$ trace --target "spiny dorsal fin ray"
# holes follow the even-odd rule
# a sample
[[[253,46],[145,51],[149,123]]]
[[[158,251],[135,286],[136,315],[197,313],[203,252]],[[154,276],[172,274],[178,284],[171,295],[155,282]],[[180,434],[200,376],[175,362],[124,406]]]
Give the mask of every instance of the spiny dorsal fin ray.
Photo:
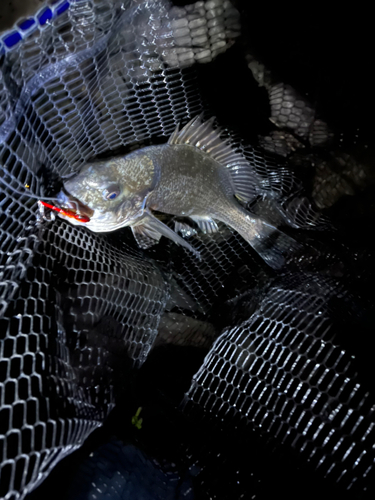
[[[178,135],[179,133],[179,123],[178,123],[174,131],[170,137],[168,141],[168,144],[174,143],[173,142]]]
[[[243,201],[251,201],[257,193],[257,180],[251,165],[241,153],[237,152],[231,144],[220,136],[221,130],[220,128],[213,129],[214,116],[205,122],[202,121],[202,114],[189,121],[179,132],[178,126],[171,136],[168,141],[168,145],[190,145],[199,149],[224,166],[229,170],[234,184],[236,196]]]

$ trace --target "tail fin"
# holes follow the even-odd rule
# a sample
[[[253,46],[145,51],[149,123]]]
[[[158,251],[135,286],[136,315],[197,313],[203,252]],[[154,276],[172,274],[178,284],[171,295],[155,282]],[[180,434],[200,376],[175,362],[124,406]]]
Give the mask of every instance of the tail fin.
[[[267,264],[273,269],[278,270],[284,266],[286,261],[286,257],[303,249],[303,246],[295,240],[270,224],[244,210],[241,206],[236,206],[232,217],[226,217],[226,220],[221,219],[239,233],[252,247]]]

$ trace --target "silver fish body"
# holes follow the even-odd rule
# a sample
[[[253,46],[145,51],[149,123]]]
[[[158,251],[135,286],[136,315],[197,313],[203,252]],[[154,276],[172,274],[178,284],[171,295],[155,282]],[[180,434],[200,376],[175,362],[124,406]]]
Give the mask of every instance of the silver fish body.
[[[258,217],[251,214],[242,207],[238,200],[250,201],[257,194],[257,183],[250,164],[224,140],[219,136],[219,131],[212,128],[212,120],[203,123],[199,116],[186,125],[181,131],[177,129],[166,144],[144,148],[125,156],[86,165],[77,176],[67,181],[64,186],[69,195],[60,193],[61,202],[67,204],[74,198],[95,212],[86,226],[94,232],[112,231],[124,226],[130,226],[139,245],[146,248],[157,242],[163,235],[195,252],[191,245],[153,215],[153,211],[191,218],[205,232],[215,232],[218,228],[215,221],[220,221],[230,226],[246,240],[271,267],[278,269],[284,264],[284,253],[296,250],[299,246],[294,240]]]
[[[148,200],[148,205],[152,209],[178,216],[207,216],[221,220],[219,216],[235,203],[235,189],[229,171],[222,165],[194,146],[186,145],[168,145],[156,146],[152,154],[154,161],[161,166],[159,180]]]
[[[108,160],[86,164],[78,174],[64,183],[64,187],[68,194],[61,190],[57,197],[61,204],[65,205],[69,208],[76,208],[74,198],[81,204],[90,208],[95,212],[90,217],[90,222],[83,224],[94,232],[110,232],[130,224],[142,215],[146,198],[155,185],[158,175],[151,159],[146,155],[140,156],[138,151],[124,157],[119,157]],[[114,200],[107,200],[103,192],[112,190],[119,193]],[[84,225],[77,221],[69,220],[76,225]]]

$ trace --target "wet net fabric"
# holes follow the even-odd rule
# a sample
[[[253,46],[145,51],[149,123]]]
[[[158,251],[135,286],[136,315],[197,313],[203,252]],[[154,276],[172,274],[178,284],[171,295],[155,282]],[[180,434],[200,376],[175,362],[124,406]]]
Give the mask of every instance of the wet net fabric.
[[[244,417],[250,425],[259,426],[263,432],[289,445],[327,476],[332,476],[338,482],[356,489],[359,483],[366,483],[368,473],[372,471],[373,457],[366,450],[373,437],[373,399],[360,383],[355,363],[348,354],[336,345],[332,317],[336,306],[333,302],[333,294],[343,293],[338,282],[315,279],[311,276],[289,275],[282,277],[270,286],[249,320],[224,332],[213,346],[202,367],[195,376],[192,386],[185,400],[187,405],[200,407],[224,420],[230,412],[234,420]]]
[[[373,170],[364,152],[342,147],[342,137],[317,113],[313,100],[273,74],[248,46],[249,7],[223,0],[174,5],[167,0],[89,1],[47,3],[35,17],[38,27],[23,33],[19,44],[13,32],[2,37],[0,84],[0,405],[0,498],[21,499],[41,484],[62,459],[81,447],[93,432],[104,424],[119,404],[125,410],[116,431],[81,461],[72,482],[66,485],[66,498],[237,498],[269,498],[268,474],[275,476],[281,490],[293,498],[303,494],[302,484],[290,484],[295,470],[318,493],[373,495],[374,474],[374,401],[369,354],[373,317],[371,283],[375,274],[373,251],[366,238],[358,237],[354,222],[348,235],[335,224],[335,207],[342,202],[342,214],[362,214],[371,228],[371,194],[357,195],[373,185]],[[248,208],[285,230],[304,245],[304,252],[290,257],[281,275],[269,269],[238,234],[221,223],[216,234],[206,234],[178,220],[180,233],[201,253],[201,260],[165,239],[147,251],[139,250],[129,230],[99,235],[59,219],[37,223],[37,203],[26,194],[53,195],[63,176],[75,173],[88,159],[110,157],[146,145],[165,142],[179,122],[184,123],[203,111],[207,117],[217,115],[223,134],[251,164],[258,189]],[[209,99],[206,82],[237,64],[242,68],[236,76],[244,96],[253,94],[266,103],[263,113],[268,125],[260,121],[249,136],[222,112],[222,102]],[[130,424],[137,408],[143,406],[141,430]],[[156,405],[149,388],[161,382]],[[176,373],[185,368],[183,384]],[[353,331],[359,340],[353,348]],[[240,10],[243,24],[240,43]],[[223,95],[230,90],[218,85]]]

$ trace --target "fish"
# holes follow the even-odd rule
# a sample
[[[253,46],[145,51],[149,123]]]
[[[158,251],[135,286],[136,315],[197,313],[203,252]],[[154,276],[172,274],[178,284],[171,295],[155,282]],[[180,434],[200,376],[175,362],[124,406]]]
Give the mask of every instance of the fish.
[[[253,214],[245,208],[245,204],[254,199],[259,193],[259,187],[252,165],[232,144],[228,139],[222,137],[221,128],[214,128],[214,117],[204,122],[200,115],[191,120],[180,130],[178,125],[166,144],[143,147],[126,155],[86,163],[78,173],[67,179],[57,197],[62,207],[73,208],[79,205],[81,214],[89,216],[90,220],[86,223],[70,218],[69,222],[75,225],[84,225],[93,232],[111,232],[127,226],[131,228],[139,247],[146,249],[155,244],[164,236],[191,251],[199,258],[199,253],[190,243],[171,228],[158,219],[156,212],[187,218],[205,233],[214,233],[219,230],[218,221],[228,225],[241,235],[271,268],[278,269],[284,267],[286,255],[301,248],[299,243],[259,216]],[[67,218],[62,211],[58,217]]]

